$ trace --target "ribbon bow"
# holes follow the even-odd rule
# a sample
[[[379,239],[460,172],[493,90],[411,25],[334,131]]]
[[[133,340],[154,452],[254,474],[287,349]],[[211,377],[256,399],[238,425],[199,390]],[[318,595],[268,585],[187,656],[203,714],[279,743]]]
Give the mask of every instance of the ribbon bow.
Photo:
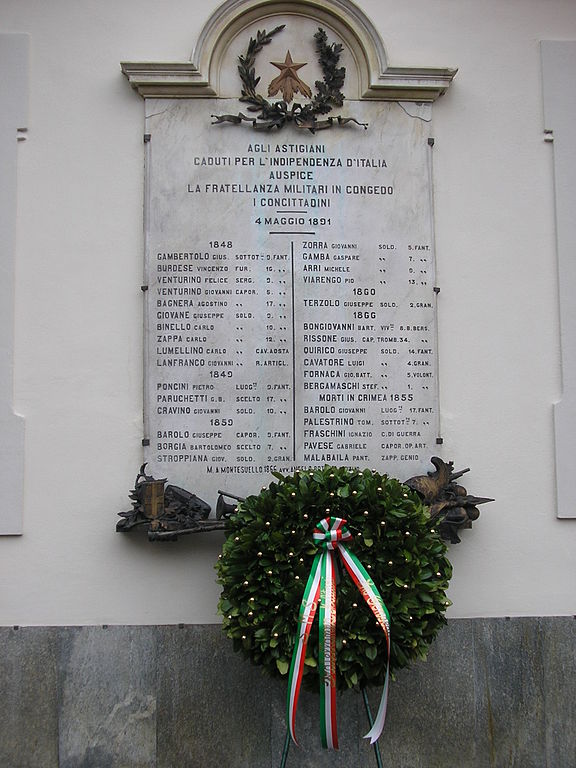
[[[295,733],[295,717],[302,679],[306,648],[312,624],[318,607],[320,627],[319,640],[321,735],[323,748],[338,749],[336,714],[336,666],[335,662],[336,616],[336,588],[334,576],[335,567],[334,556],[338,551],[346,569],[374,614],[386,637],[387,645],[387,666],[384,687],[377,716],[371,729],[365,736],[373,744],[380,736],[385,722],[389,675],[390,643],[389,614],[381,596],[373,581],[358,559],[344,544],[352,535],[345,526],[345,519],[331,517],[320,520],[313,534],[314,541],[319,546],[304,592],[300,609],[298,634],[289,672],[287,718],[291,738],[297,744]]]

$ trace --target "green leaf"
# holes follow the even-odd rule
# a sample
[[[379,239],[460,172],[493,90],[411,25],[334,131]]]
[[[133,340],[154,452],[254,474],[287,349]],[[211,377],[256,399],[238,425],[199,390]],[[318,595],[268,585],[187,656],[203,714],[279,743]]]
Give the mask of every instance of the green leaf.
[[[378,654],[378,651],[375,645],[368,645],[365,650],[365,654],[367,658],[373,661],[375,660]]]
[[[281,675],[286,675],[288,672],[290,664],[285,658],[276,659],[276,666],[278,670]]]

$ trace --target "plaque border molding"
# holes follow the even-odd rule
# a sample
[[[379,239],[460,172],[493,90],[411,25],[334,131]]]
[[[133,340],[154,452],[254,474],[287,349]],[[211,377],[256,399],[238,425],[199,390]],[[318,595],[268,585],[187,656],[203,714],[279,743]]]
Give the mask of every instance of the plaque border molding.
[[[18,143],[26,140],[28,120],[29,67],[30,39],[26,33],[0,33],[0,67],[5,76],[0,82],[0,99],[3,107],[0,116],[0,198],[2,202],[0,209],[0,273],[2,277],[0,284],[0,432],[2,439],[0,446],[0,485],[3,495],[3,503],[0,512],[0,536],[22,535],[23,531],[25,461],[25,420],[14,408],[15,305],[16,233],[18,170]]]
[[[576,245],[576,228],[573,210],[574,203],[576,163],[576,145],[572,128],[576,117],[576,101],[573,88],[573,74],[576,61],[576,41],[541,40],[540,44],[542,75],[544,118],[544,140],[553,147],[553,173],[557,262],[560,335],[559,339],[561,390],[558,400],[553,405],[556,484],[556,512],[559,519],[576,518],[576,507],[572,485],[574,472],[576,417],[576,317],[573,295],[576,284],[576,265],[574,261],[574,249]]]
[[[231,41],[244,29],[255,21],[265,21],[281,14],[312,19],[340,35],[353,55],[360,75],[359,98],[387,101],[433,102],[446,91],[458,70],[450,68],[409,68],[388,66],[383,42],[371,21],[357,6],[348,0],[228,0],[209,17],[188,62],[121,62],[121,68],[133,88],[144,98],[213,98],[219,96],[218,74],[221,61]]]

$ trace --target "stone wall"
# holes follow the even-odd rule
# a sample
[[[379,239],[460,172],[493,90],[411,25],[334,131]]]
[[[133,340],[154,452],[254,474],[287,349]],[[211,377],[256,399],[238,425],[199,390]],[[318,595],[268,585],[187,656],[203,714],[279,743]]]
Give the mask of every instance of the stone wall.
[[[280,766],[285,736],[285,684],[269,679],[234,652],[218,625],[173,625],[169,626],[50,627],[0,628],[0,712],[0,765],[9,768],[272,768]],[[383,765],[398,768],[568,768],[576,753],[574,694],[576,687],[576,622],[572,617],[453,619],[439,636],[427,660],[400,674],[391,686],[388,719],[380,743]],[[286,768],[321,766],[368,768],[377,765],[373,750],[361,738],[368,728],[362,697],[350,691],[337,699],[341,750],[337,753],[324,753],[319,746],[317,696],[303,693],[296,724],[303,748],[290,747]]]

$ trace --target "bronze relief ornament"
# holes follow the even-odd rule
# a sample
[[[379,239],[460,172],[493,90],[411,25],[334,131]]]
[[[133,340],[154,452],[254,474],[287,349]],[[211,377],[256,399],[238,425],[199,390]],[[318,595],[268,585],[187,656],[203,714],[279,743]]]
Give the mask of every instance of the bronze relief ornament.
[[[236,115],[212,115],[215,124],[229,123],[238,124],[249,122],[256,131],[268,131],[274,128],[280,129],[289,123],[312,132],[338,125],[342,126],[352,122],[367,129],[367,124],[350,117],[332,116],[318,120],[319,115],[327,115],[334,108],[342,107],[345,98],[342,92],[346,71],[339,63],[343,46],[338,43],[328,43],[326,32],[320,27],[314,36],[318,59],[324,78],[315,82],[316,94],[312,94],[310,87],[296,73],[306,63],[294,63],[289,50],[283,62],[270,62],[280,70],[280,75],[271,82],[268,89],[268,97],[282,93],[282,101],[270,102],[256,91],[260,80],[255,71],[256,56],[286,25],[281,25],[268,32],[259,30],[255,38],[251,38],[245,54],[239,57],[238,71],[243,86],[239,100],[247,104],[247,111],[259,114],[248,116],[240,112]],[[311,100],[307,104],[291,103],[297,92]]]

